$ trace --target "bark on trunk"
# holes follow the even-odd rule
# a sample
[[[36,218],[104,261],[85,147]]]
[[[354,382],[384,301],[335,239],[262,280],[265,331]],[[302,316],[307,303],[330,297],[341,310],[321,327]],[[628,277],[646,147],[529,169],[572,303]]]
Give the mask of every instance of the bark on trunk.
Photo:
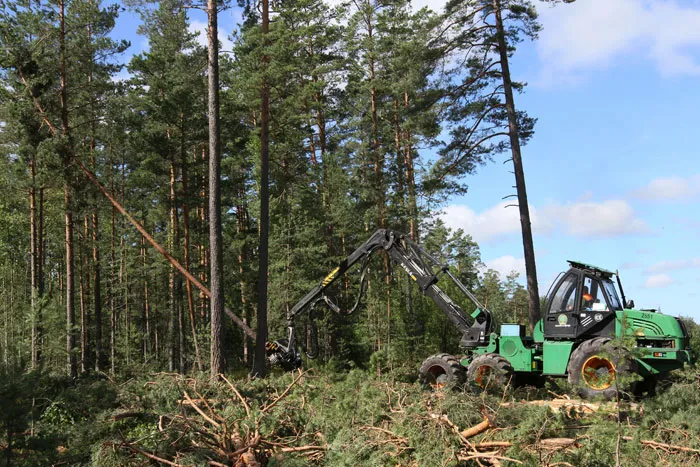
[[[70,186],[70,150],[67,146],[69,137],[68,103],[67,84],[66,53],[65,24],[65,1],[61,0],[59,4],[59,15],[60,27],[59,31],[60,65],[60,94],[62,133],[64,140],[61,144],[65,145],[61,149],[64,167],[64,195],[65,229],[66,277],[66,340],[67,362],[67,372],[70,377],[77,377],[77,361],[75,353],[76,340],[75,331],[74,269],[73,234],[72,212]]]
[[[218,13],[216,0],[207,0],[208,28],[208,86],[209,94],[208,99],[209,121],[209,228],[210,250],[210,284],[211,288],[210,305],[210,325],[211,337],[210,360],[210,373],[212,380],[224,370],[222,313],[224,308],[223,275],[222,229],[221,214],[220,171],[219,89],[218,38]]]
[[[260,241],[258,286],[257,337],[254,362],[252,374],[256,377],[266,377],[266,351],[265,346],[267,339],[267,295],[269,232],[269,104],[269,86],[264,76],[261,87],[261,153],[260,218]],[[264,37],[263,44],[264,48],[268,45],[269,19],[269,0],[262,0],[262,32]],[[265,73],[270,60],[265,51],[263,58],[263,73]]]
[[[529,322],[530,332],[533,332],[535,324],[540,318],[540,307],[535,258],[531,225],[519,137],[519,131],[510,75],[508,57],[508,52],[501,12],[501,5],[500,0],[493,0],[493,4],[496,20],[498,46],[501,64],[504,89],[509,126],[509,134],[515,177],[522,234],[529,300]]]

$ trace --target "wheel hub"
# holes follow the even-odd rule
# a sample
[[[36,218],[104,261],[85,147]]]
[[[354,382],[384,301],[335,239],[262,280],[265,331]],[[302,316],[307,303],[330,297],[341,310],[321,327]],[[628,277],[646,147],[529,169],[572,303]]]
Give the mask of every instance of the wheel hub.
[[[492,374],[491,368],[487,365],[483,365],[478,368],[474,380],[479,387],[484,388],[487,384]]]
[[[434,365],[427,370],[427,374],[430,375],[430,381],[429,383],[431,387],[438,389],[442,388],[446,386],[448,382],[448,376],[446,372],[442,367],[438,365]]]
[[[595,390],[604,390],[609,388],[613,385],[616,375],[615,366],[611,361],[606,358],[598,356],[592,356],[585,361],[582,367],[582,380],[587,386]]]

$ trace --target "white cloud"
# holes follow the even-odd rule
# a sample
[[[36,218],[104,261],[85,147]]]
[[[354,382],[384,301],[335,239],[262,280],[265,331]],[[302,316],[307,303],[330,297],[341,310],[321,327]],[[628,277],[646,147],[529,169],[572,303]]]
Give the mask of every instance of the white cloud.
[[[530,208],[530,213],[533,232],[539,234],[547,234],[555,228],[559,228],[569,235],[585,237],[610,237],[627,234],[642,233],[648,230],[647,225],[637,217],[629,203],[623,200],[610,200],[601,202],[579,202],[562,205],[551,204],[541,209]],[[448,227],[454,230],[461,228],[478,242],[485,242],[497,240],[515,234],[519,235],[521,231],[519,212],[516,207],[506,207],[509,202],[503,202],[480,213],[476,212],[466,205],[453,204],[445,207],[440,217]]]
[[[659,274],[653,275],[648,277],[644,285],[645,288],[660,288],[667,287],[673,284],[674,280],[666,274]]]
[[[525,263],[523,257],[516,258],[510,254],[485,262],[486,269],[492,269],[498,272],[503,280],[507,275],[514,271],[518,273],[521,279],[525,277]]]
[[[644,273],[651,274],[658,273],[677,270],[684,269],[700,268],[700,258],[694,258],[692,259],[679,260],[669,261],[662,261],[655,264],[646,269]]]
[[[601,202],[586,202],[570,203],[563,205],[550,205],[543,209],[543,215],[552,223],[558,223],[569,235],[587,237],[611,237],[621,235],[647,232],[648,228],[644,222],[636,217],[633,209],[626,200],[608,200]]]
[[[438,13],[442,12],[446,3],[446,0],[412,0],[411,4],[414,11],[417,11],[424,7],[427,7]]]
[[[412,0],[411,4],[413,11],[417,11],[423,8],[423,7],[427,7],[435,12],[440,13],[442,12],[448,0]],[[347,2],[344,0],[326,0],[327,4],[334,7],[342,4]]]
[[[478,214],[466,205],[450,205],[444,208],[444,213],[440,216],[447,226],[455,230],[460,228],[466,233],[471,234],[476,242],[488,241],[504,237],[510,234],[521,232],[519,209],[514,206],[508,206],[509,202],[503,202]],[[542,230],[548,227],[540,218],[537,211],[531,206],[530,211],[531,222],[534,230]]]
[[[543,27],[537,46],[539,55],[544,65],[543,80],[547,82],[577,79],[582,72],[589,72],[609,66],[622,57],[632,54],[642,54],[654,62],[661,75],[673,75],[688,74],[700,76],[700,57],[692,53],[691,48],[700,46],[700,8],[696,5],[679,5],[677,1],[655,0],[589,0],[553,7],[538,1],[538,9]]]
[[[688,198],[700,193],[700,175],[697,175],[685,178],[680,176],[662,177],[654,179],[646,186],[634,193],[637,197],[650,200],[668,200]]]
[[[191,33],[197,34],[196,40],[198,44],[202,45],[203,47],[207,47],[208,45],[207,33],[208,27],[207,23],[197,20],[191,20],[187,30]],[[233,48],[233,44],[229,37],[229,32],[220,26],[218,28],[218,38],[221,44],[221,48],[220,51],[231,51]]]

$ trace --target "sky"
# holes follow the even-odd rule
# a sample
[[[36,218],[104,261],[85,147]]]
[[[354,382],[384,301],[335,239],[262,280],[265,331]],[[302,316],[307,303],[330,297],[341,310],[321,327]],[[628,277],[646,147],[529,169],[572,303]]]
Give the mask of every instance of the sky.
[[[552,7],[540,3],[538,10],[543,29],[537,42],[521,45],[510,64],[513,79],[529,83],[524,93],[516,97],[516,106],[538,120],[533,139],[522,151],[532,221],[540,294],[544,295],[559,272],[566,269],[568,258],[619,271],[627,298],[634,299],[637,308],[657,308],[667,314],[689,316],[700,322],[699,292],[700,274],[700,164],[697,120],[700,97],[700,2],[643,0],[588,0]],[[510,156],[501,156],[467,180],[470,189],[465,196],[452,199],[442,215],[448,225],[472,234],[479,244],[484,264],[504,274],[514,269],[524,277],[523,251],[517,207],[505,207],[501,197],[514,193],[511,168],[501,163]]]
[[[533,230],[540,294],[544,295],[559,272],[566,270],[569,258],[620,272],[627,299],[634,299],[637,308],[655,308],[672,315],[690,316],[700,323],[700,240],[700,147],[697,143],[700,106],[700,2],[673,0],[583,0],[553,7],[536,1],[542,27],[538,40],[521,44],[511,62],[512,79],[528,83],[524,93],[516,96],[516,107],[538,119],[534,137],[522,151]],[[466,195],[449,199],[441,216],[448,226],[465,230],[479,243],[483,263],[504,275],[511,271],[519,272],[524,283],[523,251],[517,207],[507,207],[503,197],[514,193],[512,168],[502,163],[510,156],[500,155],[465,179],[469,187]],[[113,36],[131,38],[130,55],[147,48],[147,40],[135,34],[138,18],[125,10],[118,21]],[[220,33],[224,51],[232,49],[228,36],[241,18],[238,10],[228,10],[219,15]],[[193,12],[191,30],[206,31],[206,20],[203,14]],[[415,0],[414,6],[441,9],[445,1]]]

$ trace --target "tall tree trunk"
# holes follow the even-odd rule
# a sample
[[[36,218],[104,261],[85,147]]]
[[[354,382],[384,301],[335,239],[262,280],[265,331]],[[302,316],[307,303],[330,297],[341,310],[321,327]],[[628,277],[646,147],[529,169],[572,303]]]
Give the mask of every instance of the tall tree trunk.
[[[81,248],[80,271],[79,270],[80,280],[80,318],[81,322],[80,339],[80,348],[81,352],[80,356],[81,370],[82,374],[88,372],[90,368],[89,359],[90,346],[89,343],[90,316],[88,308],[88,303],[90,299],[90,259],[84,248]],[[90,238],[89,216],[85,215],[84,220],[83,243],[87,245],[87,239]]]
[[[524,173],[522,161],[517,118],[514,101],[508,58],[508,51],[502,17],[500,0],[493,0],[493,4],[496,20],[497,36],[507,113],[509,125],[509,134],[515,177],[522,234],[529,300],[529,324],[530,332],[533,332],[535,324],[540,318],[540,306],[534,249]]]
[[[408,189],[408,203],[409,225],[410,236],[413,241],[418,242],[419,240],[417,212],[417,201],[414,165],[412,147],[412,136],[409,130],[406,130],[404,137],[404,155],[405,159],[404,163],[406,184]],[[404,91],[404,110],[408,112],[409,102],[408,92]]]
[[[110,373],[114,376],[116,367],[116,326],[117,322],[116,313],[116,304],[115,300],[117,287],[116,286],[115,267],[116,263],[116,209],[114,206],[111,213],[110,260],[110,277],[109,292],[110,314]],[[110,174],[111,190],[113,194],[115,189],[114,176],[114,166],[110,159]]]
[[[37,245],[38,249],[37,253],[38,257],[37,276],[37,289],[39,297],[43,297],[45,288],[44,277],[43,271],[44,271],[45,256],[44,235],[44,187],[39,187],[39,194],[38,218]],[[38,360],[41,361],[41,342],[39,342],[38,356]],[[39,340],[42,341],[42,328],[38,329]]]
[[[169,276],[168,280],[169,296],[168,337],[168,369],[172,372],[176,370],[183,370],[179,364],[178,353],[176,344],[179,340],[179,297],[177,291],[177,279],[174,264],[169,267]],[[169,247],[170,251],[176,251],[179,241],[175,187],[176,179],[176,171],[174,159],[171,154],[170,173],[170,192],[169,196],[170,206],[170,224]],[[178,350],[182,352],[183,348]]]
[[[219,94],[218,32],[218,13],[216,0],[207,0],[208,28],[208,80],[209,140],[209,229],[210,251],[210,323],[211,337],[210,360],[210,374],[212,379],[224,370],[222,317],[224,305],[223,280],[223,259],[220,182],[220,163]]]
[[[200,231],[204,232],[207,225],[206,221],[208,205],[207,188],[207,179],[208,167],[205,171],[204,166],[208,166],[207,157],[207,149],[202,145],[201,152],[201,161],[203,166],[201,180],[200,200],[201,202],[199,216]],[[207,283],[207,263],[208,253],[206,247],[206,243],[203,239],[199,247],[199,256],[200,270],[199,279],[202,284]],[[205,323],[208,317],[207,309],[208,297],[202,292],[200,292],[200,319]]]
[[[141,244],[140,253],[142,260],[143,290],[142,326],[142,340],[141,345],[143,362],[147,364],[150,352],[150,337],[151,333],[150,316],[149,291],[149,285],[147,268],[146,249],[145,239],[142,235],[141,240]]]
[[[241,250],[238,255],[239,277],[239,283],[241,298],[241,315],[245,323],[248,324],[252,321],[251,311],[248,302],[248,288],[246,283],[245,268],[248,258],[246,242],[241,245]],[[238,204],[236,208],[237,234],[242,237],[247,234],[248,230],[246,199],[245,189],[239,188],[238,193]],[[246,364],[252,363],[251,357],[253,354],[251,350],[251,341],[244,334],[243,351],[243,359]]]
[[[65,0],[59,0],[59,15],[60,27],[59,31],[60,77],[60,95],[62,132],[63,140],[61,149],[64,167],[64,178],[65,241],[66,263],[66,340],[67,362],[67,374],[72,377],[77,377],[77,362],[75,352],[76,341],[75,330],[74,270],[73,231],[72,212],[70,186],[70,160],[68,143],[69,135],[67,81],[66,56],[66,44],[65,31],[66,27],[65,8]]]
[[[39,331],[40,321],[38,281],[38,269],[39,253],[37,223],[36,188],[36,154],[32,154],[30,162],[30,175],[31,179],[30,194],[30,269],[31,291],[31,369],[37,369],[39,362],[39,345],[40,333]]]
[[[104,370],[103,338],[102,333],[103,329],[102,318],[101,272],[99,241],[99,220],[97,211],[97,207],[95,207],[92,214],[92,240],[93,246],[92,250],[93,266],[93,289],[94,311],[94,319],[95,333],[94,337],[95,347],[95,370],[99,372]]]
[[[375,196],[378,212],[378,216],[377,223],[380,228],[386,228],[385,197],[385,193],[383,184],[384,166],[384,157],[380,150],[379,133],[379,120],[377,106],[375,62],[374,52],[373,21],[373,13],[371,0],[367,0],[366,22],[368,34],[368,50],[367,52],[369,64],[370,95],[371,99],[370,106],[371,113],[372,151],[374,167]]]
[[[184,267],[188,272],[190,269],[190,248],[189,203],[189,195],[190,197],[188,182],[187,157],[184,148],[184,136],[181,140],[181,159],[182,163],[181,170],[181,174],[183,197],[182,209],[184,236]],[[190,324],[195,355],[198,371],[202,372],[203,368],[196,331],[196,326],[194,308],[194,302],[192,284],[190,280],[186,278],[186,290]]]
[[[254,362],[252,375],[261,378],[266,376],[266,351],[265,346],[268,334],[267,323],[267,298],[269,231],[269,86],[265,74],[270,61],[266,49],[263,53],[263,79],[261,85],[261,147],[260,170],[261,175],[260,194],[260,232],[257,324],[257,336]],[[269,22],[269,0],[262,0],[262,21],[263,47],[267,48],[268,44]]]
[[[97,203],[95,199],[95,204],[93,207],[91,219],[92,225],[92,259],[93,263],[92,268],[93,292],[94,318],[95,333],[94,338],[95,351],[94,355],[95,361],[95,370],[99,372],[104,370],[104,359],[102,343],[102,309],[101,278],[99,220]],[[93,108],[91,114],[92,120],[90,124],[90,144],[89,142],[91,163],[93,172],[97,172],[95,130],[95,109]],[[90,69],[88,79],[91,84],[93,80],[92,69]],[[91,25],[88,25],[88,36],[91,37]]]

